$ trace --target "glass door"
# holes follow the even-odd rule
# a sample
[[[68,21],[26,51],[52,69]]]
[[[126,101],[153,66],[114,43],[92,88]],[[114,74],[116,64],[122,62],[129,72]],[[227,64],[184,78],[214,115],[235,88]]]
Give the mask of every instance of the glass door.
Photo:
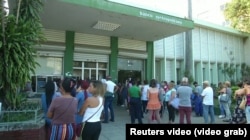
[[[97,80],[97,78],[96,75],[97,77],[96,70],[97,69],[92,69],[90,68],[88,69],[84,69],[84,79]]]
[[[84,74],[83,75],[84,79],[90,79],[90,69],[84,69]]]
[[[90,72],[91,77],[90,80],[97,80],[96,73],[96,69],[91,69]]]
[[[82,69],[74,69],[73,72],[73,77],[78,78],[82,78]]]

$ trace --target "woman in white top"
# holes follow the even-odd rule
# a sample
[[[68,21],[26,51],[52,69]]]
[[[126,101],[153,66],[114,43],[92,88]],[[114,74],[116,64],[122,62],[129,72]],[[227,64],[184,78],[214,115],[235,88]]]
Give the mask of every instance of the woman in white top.
[[[82,140],[98,140],[101,132],[101,124],[100,119],[103,108],[103,97],[106,90],[105,89],[104,84],[100,81],[92,81],[89,86],[88,90],[92,95],[92,97],[88,97],[84,103],[82,107],[79,112],[80,115],[84,115],[83,118],[83,122],[86,121],[85,127],[83,128],[82,135]]]
[[[149,88],[148,80],[144,80],[143,84],[144,84],[141,89],[142,90],[142,94],[141,98],[142,102],[142,109],[143,113],[147,113],[146,107],[148,102],[147,93],[147,92]]]
[[[169,90],[167,92],[165,96],[165,100],[168,112],[169,118],[168,116],[169,122],[167,123],[171,124],[175,122],[175,117],[176,109],[172,106],[170,102],[176,97],[176,89],[174,88],[175,86],[174,81],[171,81],[169,84]]]

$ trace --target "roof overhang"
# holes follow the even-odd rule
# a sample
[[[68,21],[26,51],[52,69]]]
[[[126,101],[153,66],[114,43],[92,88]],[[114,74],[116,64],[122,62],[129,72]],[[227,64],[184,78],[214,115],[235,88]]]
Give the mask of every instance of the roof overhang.
[[[43,23],[44,28],[58,30],[62,30],[73,31],[82,33],[99,35],[106,36],[112,36],[122,38],[139,40],[144,41],[154,41],[183,32],[190,30],[194,28],[194,24],[192,20],[181,18],[160,13],[144,9],[134,7],[112,2],[105,0],[44,0],[44,11],[41,15],[42,25]],[[111,25],[116,24],[121,25],[113,31],[101,30],[93,28],[93,27],[98,21],[106,23],[110,23]]]

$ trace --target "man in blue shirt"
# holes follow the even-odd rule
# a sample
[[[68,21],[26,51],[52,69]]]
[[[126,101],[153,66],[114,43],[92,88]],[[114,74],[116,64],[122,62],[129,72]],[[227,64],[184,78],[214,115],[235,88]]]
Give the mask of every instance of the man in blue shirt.
[[[203,90],[203,87],[199,85],[198,84],[196,81],[193,83],[194,87],[194,92],[193,90],[194,96],[194,105],[195,103],[194,108],[196,115],[197,116],[202,116],[203,114],[202,99],[201,94]]]

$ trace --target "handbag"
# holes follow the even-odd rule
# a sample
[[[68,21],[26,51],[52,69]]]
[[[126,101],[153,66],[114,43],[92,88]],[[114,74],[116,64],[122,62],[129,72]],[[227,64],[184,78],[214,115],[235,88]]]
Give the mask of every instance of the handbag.
[[[93,114],[86,120],[83,122],[76,125],[76,136],[79,137],[80,137],[86,122],[90,119],[99,111],[102,106],[102,104],[97,111]]]
[[[239,106],[240,109],[245,110],[245,108],[247,100],[245,94],[242,98],[242,100]]]
[[[76,136],[79,137],[81,136],[82,130],[84,126],[84,123],[80,123],[76,125]]]
[[[176,109],[180,108],[179,107],[179,99],[180,98],[176,97],[169,103]]]
[[[229,97],[228,94],[225,93],[221,95],[220,98],[220,102],[227,103],[229,101]]]

